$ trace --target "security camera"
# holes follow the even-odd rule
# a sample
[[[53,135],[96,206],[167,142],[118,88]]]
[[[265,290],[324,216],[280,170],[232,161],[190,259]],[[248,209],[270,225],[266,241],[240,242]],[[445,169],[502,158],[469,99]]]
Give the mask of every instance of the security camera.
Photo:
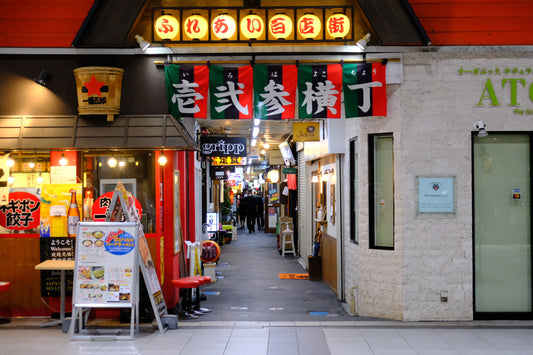
[[[481,119],[473,123],[473,128],[479,131],[478,136],[479,137],[486,137],[488,134],[486,130],[486,126]]]

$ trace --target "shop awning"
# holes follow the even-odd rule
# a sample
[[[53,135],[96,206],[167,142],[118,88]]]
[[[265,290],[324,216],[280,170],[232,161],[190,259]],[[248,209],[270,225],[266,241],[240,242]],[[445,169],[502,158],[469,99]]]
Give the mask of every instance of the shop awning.
[[[76,116],[0,116],[0,150],[9,150],[74,149],[84,150],[117,148],[122,149],[151,149],[198,150],[198,145],[185,126],[170,115],[116,115],[113,122],[108,122],[105,117],[91,116]]]

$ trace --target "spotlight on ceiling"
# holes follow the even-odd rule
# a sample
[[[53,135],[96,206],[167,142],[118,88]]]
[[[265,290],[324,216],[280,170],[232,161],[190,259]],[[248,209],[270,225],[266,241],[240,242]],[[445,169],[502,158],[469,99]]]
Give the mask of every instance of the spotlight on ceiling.
[[[358,41],[357,42],[356,44],[363,52],[366,51],[366,48],[371,36],[370,33],[367,33],[365,36]]]
[[[50,78],[50,73],[45,69],[44,68],[36,79],[34,79],[35,82],[42,86],[46,86],[47,82]]]
[[[146,41],[143,36],[139,35],[135,35],[135,38],[138,44],[142,51],[145,51],[151,44],[151,43]]]

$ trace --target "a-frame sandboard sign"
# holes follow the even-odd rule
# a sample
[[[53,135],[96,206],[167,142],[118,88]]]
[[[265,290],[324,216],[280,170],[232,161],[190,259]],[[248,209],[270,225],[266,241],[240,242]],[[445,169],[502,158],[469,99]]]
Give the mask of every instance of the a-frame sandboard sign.
[[[149,249],[148,245],[133,198],[132,194],[126,191],[122,183],[118,182],[113,194],[112,200],[106,215],[106,221],[110,222],[118,218],[124,217],[127,222],[135,222],[138,228],[138,237],[139,263],[155,317],[161,334],[162,334],[169,328],[162,321],[163,316],[168,316],[168,312],[162,290]]]

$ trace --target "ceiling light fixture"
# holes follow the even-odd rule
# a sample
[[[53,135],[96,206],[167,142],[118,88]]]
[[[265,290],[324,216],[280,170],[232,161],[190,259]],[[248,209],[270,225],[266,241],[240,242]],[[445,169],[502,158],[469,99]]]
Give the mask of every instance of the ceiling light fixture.
[[[66,166],[68,163],[68,161],[65,156],[63,152],[62,155],[59,161],[59,164],[62,166]]]
[[[151,44],[151,43],[146,41],[143,36],[139,35],[135,35],[135,38],[138,44],[142,51],[145,51]]]
[[[13,158],[9,157],[6,162],[6,166],[9,168],[13,167],[15,164],[15,162]]]
[[[260,128],[258,126],[254,126],[252,132],[252,136],[253,138],[257,138],[258,134],[259,134]]]
[[[262,144],[264,148],[268,150],[270,148],[270,144],[267,142],[265,138],[262,139]]]

